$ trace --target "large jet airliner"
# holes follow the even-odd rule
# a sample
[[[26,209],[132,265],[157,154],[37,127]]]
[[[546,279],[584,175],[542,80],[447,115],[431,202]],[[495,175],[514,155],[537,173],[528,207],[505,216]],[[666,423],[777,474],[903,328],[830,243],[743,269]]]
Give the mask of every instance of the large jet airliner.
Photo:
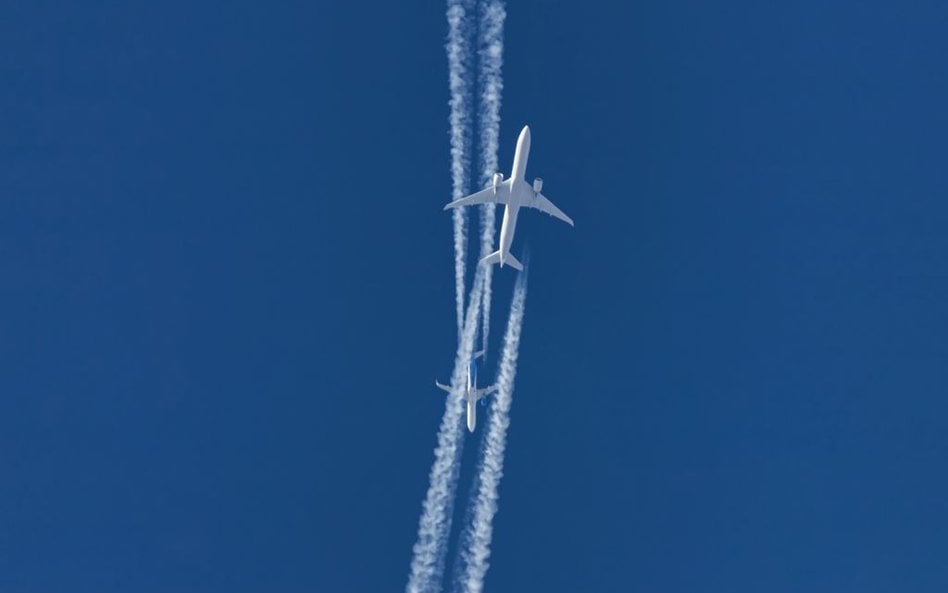
[[[496,391],[496,386],[492,386],[484,388],[478,389],[476,383],[477,381],[476,376],[477,374],[476,359],[483,354],[483,350],[473,356],[468,368],[467,381],[463,395],[466,402],[467,414],[467,426],[470,432],[474,431],[476,423],[476,402]],[[435,381],[435,385],[449,394],[453,392],[450,387]]]
[[[573,220],[540,193],[543,183],[541,178],[536,178],[531,186],[525,180],[525,174],[530,145],[530,126],[524,126],[518,138],[512,168],[511,178],[504,182],[503,174],[499,172],[494,175],[491,186],[478,192],[447,204],[445,209],[484,203],[498,203],[506,206],[501,229],[499,250],[481,259],[481,264],[507,264],[518,270],[523,270],[522,264],[508,251],[512,242],[519,210],[523,206],[536,208],[573,226]]]

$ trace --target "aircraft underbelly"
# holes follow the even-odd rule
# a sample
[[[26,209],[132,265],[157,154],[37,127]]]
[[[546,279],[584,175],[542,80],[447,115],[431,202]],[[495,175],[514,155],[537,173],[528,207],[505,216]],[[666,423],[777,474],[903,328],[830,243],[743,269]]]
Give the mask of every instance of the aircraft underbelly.
[[[506,206],[502,223],[500,239],[500,251],[503,253],[508,253],[511,247],[520,206],[512,203]]]
[[[476,423],[476,403],[472,400],[467,400],[467,426],[469,431],[472,432],[474,431]]]

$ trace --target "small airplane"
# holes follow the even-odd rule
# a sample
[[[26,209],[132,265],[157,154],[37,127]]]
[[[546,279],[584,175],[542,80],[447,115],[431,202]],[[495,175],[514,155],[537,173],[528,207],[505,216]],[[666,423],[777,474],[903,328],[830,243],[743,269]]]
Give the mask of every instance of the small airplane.
[[[467,381],[463,396],[466,402],[467,414],[467,427],[470,432],[474,431],[476,424],[476,402],[480,399],[482,404],[486,403],[485,397],[496,391],[496,385],[479,389],[477,388],[476,381],[477,372],[476,359],[484,354],[483,350],[473,356],[468,368]],[[451,387],[435,381],[436,386],[449,394],[453,393]]]
[[[536,178],[531,186],[525,180],[525,172],[530,146],[530,127],[525,125],[519,136],[513,161],[511,178],[504,182],[502,172],[495,173],[490,187],[447,204],[444,209],[453,208],[477,204],[494,203],[502,204],[506,206],[501,229],[499,250],[483,258],[480,263],[489,265],[499,263],[502,268],[506,264],[522,272],[523,266],[509,251],[513,238],[519,209],[524,206],[538,209],[573,226],[573,220],[564,213],[541,193],[543,182],[541,178]]]

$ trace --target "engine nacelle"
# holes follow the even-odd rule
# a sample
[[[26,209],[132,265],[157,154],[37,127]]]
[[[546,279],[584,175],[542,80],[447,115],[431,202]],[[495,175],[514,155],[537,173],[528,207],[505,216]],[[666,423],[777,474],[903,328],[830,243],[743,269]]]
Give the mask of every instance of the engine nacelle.
[[[503,174],[500,172],[496,172],[493,177],[492,182],[493,189],[495,192],[503,181]]]
[[[543,182],[544,181],[540,178],[535,178],[534,182],[533,183],[533,191],[536,193],[540,193],[542,188]]]

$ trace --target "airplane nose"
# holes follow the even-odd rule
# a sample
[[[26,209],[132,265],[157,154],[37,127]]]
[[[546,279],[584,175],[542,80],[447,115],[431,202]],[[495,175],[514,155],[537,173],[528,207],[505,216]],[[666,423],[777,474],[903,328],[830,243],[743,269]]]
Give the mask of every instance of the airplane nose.
[[[528,125],[525,125],[521,133],[521,137],[528,138],[530,137],[530,129]]]

